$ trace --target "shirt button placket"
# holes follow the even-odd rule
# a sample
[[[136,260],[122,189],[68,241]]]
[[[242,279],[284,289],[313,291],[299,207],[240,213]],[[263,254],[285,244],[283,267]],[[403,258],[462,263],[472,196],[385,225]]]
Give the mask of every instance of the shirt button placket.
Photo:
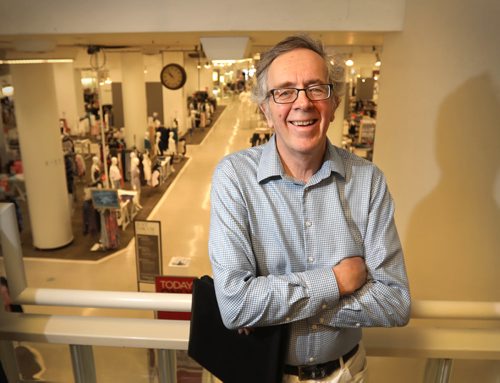
[[[312,225],[312,221],[310,219],[306,219],[305,222],[305,228],[307,229],[311,227]],[[311,255],[307,257],[307,262],[310,264],[314,263],[315,259],[313,255],[312,257]]]

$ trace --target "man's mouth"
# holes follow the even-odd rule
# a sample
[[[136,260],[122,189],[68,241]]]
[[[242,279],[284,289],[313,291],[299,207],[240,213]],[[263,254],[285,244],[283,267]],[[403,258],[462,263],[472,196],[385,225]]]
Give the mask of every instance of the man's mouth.
[[[312,119],[310,120],[291,121],[288,121],[292,124],[296,126],[309,126],[314,124],[317,120],[315,119]]]

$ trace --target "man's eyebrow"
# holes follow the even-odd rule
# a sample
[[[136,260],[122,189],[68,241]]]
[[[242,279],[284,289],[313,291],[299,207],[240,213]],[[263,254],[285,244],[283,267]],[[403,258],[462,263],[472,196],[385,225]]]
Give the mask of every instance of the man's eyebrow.
[[[287,81],[282,83],[281,83],[271,88],[271,89],[288,88],[297,88],[297,86],[296,84],[289,81]],[[304,86],[307,87],[313,85],[323,84],[327,83],[323,80],[319,79],[312,79],[305,82]]]

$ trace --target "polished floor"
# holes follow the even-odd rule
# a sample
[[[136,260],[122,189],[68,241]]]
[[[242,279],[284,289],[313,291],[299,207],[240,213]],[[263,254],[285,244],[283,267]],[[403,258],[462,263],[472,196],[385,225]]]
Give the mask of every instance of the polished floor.
[[[224,155],[250,146],[250,137],[257,124],[258,115],[250,104],[236,100],[226,99],[221,102],[227,106],[220,117],[201,144],[188,147],[189,159],[147,219],[161,221],[162,239],[163,275],[199,276],[211,273],[207,250],[209,214],[209,195],[212,172],[217,163]],[[132,240],[129,246],[99,261],[85,261],[24,258],[27,279],[29,287],[131,291],[137,291],[135,248]],[[98,382],[155,382],[147,367],[148,355],[146,350],[116,349],[95,346],[94,351]],[[35,371],[34,375],[45,381],[56,382],[73,382],[69,350],[67,346],[46,344],[22,344],[38,357],[42,370],[37,372],[37,367],[23,366],[26,371]],[[85,308],[44,307],[25,307],[26,312],[39,313],[144,317],[153,317],[153,312],[122,310],[112,310]],[[185,267],[169,265],[174,258],[184,258]],[[140,284],[141,291],[153,290],[153,285]],[[3,259],[0,264],[0,273],[4,275]]]

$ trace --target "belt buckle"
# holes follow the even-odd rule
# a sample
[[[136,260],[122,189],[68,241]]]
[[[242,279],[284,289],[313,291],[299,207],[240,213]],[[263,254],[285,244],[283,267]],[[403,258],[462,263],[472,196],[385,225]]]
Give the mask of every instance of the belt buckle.
[[[299,381],[302,381],[312,379],[321,379],[327,376],[327,372],[325,368],[318,365],[308,366],[309,365],[304,365],[302,366],[298,366],[298,375]]]

